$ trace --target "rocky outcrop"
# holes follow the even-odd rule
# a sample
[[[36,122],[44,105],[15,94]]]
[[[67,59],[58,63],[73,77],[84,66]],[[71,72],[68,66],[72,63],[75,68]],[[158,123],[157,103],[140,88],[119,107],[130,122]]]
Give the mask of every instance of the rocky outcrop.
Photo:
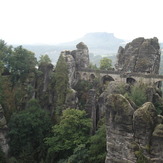
[[[84,68],[87,68],[89,65],[89,51],[87,46],[82,42],[80,42],[80,43],[76,45],[77,50],[69,51],[65,50],[67,51],[62,51],[61,54],[65,59],[67,66],[68,70],[69,84],[70,88],[71,88],[76,84],[79,79],[78,80],[77,70]]]
[[[54,93],[52,89],[50,89],[50,86],[52,82],[51,78],[52,78],[53,69],[53,65],[51,64],[40,64],[38,70],[37,75],[36,86],[35,84],[36,89],[35,98],[38,99],[41,106],[43,108],[50,111],[51,112],[52,112],[54,105],[54,98],[53,100]]]
[[[107,137],[107,150],[106,163],[117,163],[121,162],[126,163],[133,163],[141,161],[145,163],[162,163],[163,161],[162,150],[163,152],[163,116],[157,116],[156,110],[154,106],[151,102],[147,102],[139,108],[135,110],[132,106],[130,102],[125,97],[120,94],[112,94],[107,96],[106,103],[106,115]]]
[[[9,148],[6,137],[8,130],[8,128],[6,122],[6,118],[5,120],[3,109],[1,105],[0,106],[0,145],[2,149],[2,150],[7,156]]]
[[[133,124],[132,118],[134,111],[134,110],[128,101],[125,97],[119,94],[116,94],[108,96],[106,104],[106,117],[107,137],[107,150],[106,163],[116,163],[120,162],[125,163],[135,163],[136,158],[134,154],[133,149],[134,140],[133,138],[134,136],[132,128],[132,122]]]
[[[159,74],[160,56],[160,47],[158,41],[159,40],[155,37],[152,39],[145,39],[141,37],[136,39],[126,45],[125,48],[121,47],[120,46],[118,51],[117,58],[117,62],[115,66],[117,70],[120,70],[126,72],[148,73],[150,73]]]
[[[95,133],[98,119],[97,114],[97,108],[98,110],[97,106],[97,102],[96,100],[97,96],[96,91],[95,89],[90,89],[88,92],[87,100],[86,102],[85,109],[88,115],[92,120],[92,128],[91,133],[93,134]]]

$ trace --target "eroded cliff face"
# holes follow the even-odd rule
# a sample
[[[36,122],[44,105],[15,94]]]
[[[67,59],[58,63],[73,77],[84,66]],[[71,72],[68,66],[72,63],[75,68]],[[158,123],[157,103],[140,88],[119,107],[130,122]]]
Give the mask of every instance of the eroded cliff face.
[[[134,163],[141,160],[145,163],[162,163],[163,161],[162,148],[163,150],[163,116],[158,116],[156,110],[154,106],[151,102],[147,102],[136,110],[126,98],[120,94],[112,94],[106,97],[106,115],[107,137],[107,150],[106,163]]]
[[[157,74],[159,73],[160,57],[160,47],[158,41],[159,40],[155,37],[151,39],[145,39],[142,37],[134,39],[132,42],[131,42],[126,45],[125,48],[121,47],[119,47],[117,58],[116,69],[119,70],[127,72],[131,72],[144,73],[144,72],[149,73],[153,73]]]

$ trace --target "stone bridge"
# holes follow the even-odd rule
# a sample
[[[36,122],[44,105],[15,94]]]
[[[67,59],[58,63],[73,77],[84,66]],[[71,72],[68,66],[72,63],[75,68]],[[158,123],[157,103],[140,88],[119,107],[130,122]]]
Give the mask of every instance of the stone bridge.
[[[93,81],[95,78],[99,78],[102,83],[104,84],[108,81],[115,81],[129,83],[140,82],[152,85],[157,84],[159,84],[162,80],[163,82],[163,75],[152,74],[146,73],[128,73],[120,71],[105,71],[101,70],[85,69],[81,69],[77,71],[77,74],[78,78],[85,80]]]

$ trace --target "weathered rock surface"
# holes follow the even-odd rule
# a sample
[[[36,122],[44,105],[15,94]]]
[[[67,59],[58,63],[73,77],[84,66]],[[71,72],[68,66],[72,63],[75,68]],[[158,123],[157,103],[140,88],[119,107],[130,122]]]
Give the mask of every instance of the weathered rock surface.
[[[117,58],[118,60],[116,65],[116,69],[127,72],[136,72],[145,73],[143,72],[150,73],[159,74],[160,58],[160,47],[158,41],[159,40],[155,37],[152,39],[145,39],[142,37],[139,38],[135,39],[131,42],[126,45],[125,48],[121,47],[119,47]]]
[[[121,163],[135,163],[136,162],[136,158],[133,151],[133,147],[134,141],[133,137],[132,122],[133,124],[132,118],[134,111],[134,110],[128,101],[125,97],[119,94],[116,94],[108,96],[106,106],[106,117],[107,137],[107,150],[106,163]]]
[[[88,91],[88,95],[85,107],[85,109],[88,115],[92,120],[92,131],[90,132],[95,133],[98,119],[97,114],[97,102],[96,100],[97,96],[96,91],[95,89],[91,89]]]
[[[87,46],[82,42],[80,42],[80,43],[76,45],[77,49],[78,50],[69,51],[65,50],[67,51],[63,51],[62,50],[61,55],[64,57],[67,64],[68,69],[69,85],[71,89],[75,84],[76,84],[79,79],[78,80],[78,76],[76,72],[78,69],[87,68],[89,65],[89,51]]]
[[[53,106],[54,104],[53,93],[54,95],[53,90],[50,89],[49,86],[51,83],[51,75],[53,71],[53,65],[51,64],[43,64],[39,66],[38,71],[36,86],[36,95],[35,95],[37,99],[39,99],[40,104],[42,108],[49,110],[50,110],[51,113],[52,111],[54,106]]]
[[[155,128],[155,129],[152,135],[151,144],[151,159],[153,163],[162,163],[163,161],[163,122],[162,124],[158,124]]]
[[[157,122],[157,114],[156,110],[154,106],[151,102],[148,102],[143,105],[143,106],[139,108],[134,112],[133,119],[133,124],[134,138],[136,142],[142,146],[149,146],[150,144],[151,137]]]
[[[2,149],[2,150],[7,156],[9,148],[6,137],[8,129],[6,122],[6,119],[5,119],[2,106],[0,104],[0,145]]]
[[[145,163],[163,163],[163,157],[162,153],[163,149],[163,116],[157,116],[156,110],[154,106],[151,102],[147,102],[139,108],[135,110],[134,109],[129,101],[123,96],[119,94],[112,94],[107,96],[106,103],[106,115],[107,137],[107,150],[106,163],[134,163],[138,161],[141,161]]]

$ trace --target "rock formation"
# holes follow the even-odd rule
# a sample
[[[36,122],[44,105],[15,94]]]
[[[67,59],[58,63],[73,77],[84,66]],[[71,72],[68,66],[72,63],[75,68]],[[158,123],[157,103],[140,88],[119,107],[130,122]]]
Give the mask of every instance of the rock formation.
[[[89,51],[87,46],[82,42],[80,42],[80,43],[76,45],[77,50],[69,51],[65,50],[67,51],[63,51],[62,50],[61,55],[64,57],[67,64],[68,69],[69,85],[71,87],[72,87],[76,84],[78,80],[76,72],[78,69],[87,68],[89,65]]]
[[[136,39],[126,45],[125,48],[121,47],[119,47],[117,58],[117,62],[115,66],[117,70],[120,70],[126,72],[148,73],[150,73],[159,74],[160,56],[160,47],[158,41],[158,39],[154,37],[153,39],[145,39],[141,37]]]
[[[128,163],[134,163],[141,160],[145,163],[162,163],[163,161],[162,151],[163,147],[163,116],[157,116],[156,110],[154,106],[151,102],[147,102],[139,108],[135,110],[130,103],[125,97],[120,94],[112,94],[107,96],[105,106],[106,104],[106,115],[107,137],[107,150],[106,163],[115,163],[119,162]]]

